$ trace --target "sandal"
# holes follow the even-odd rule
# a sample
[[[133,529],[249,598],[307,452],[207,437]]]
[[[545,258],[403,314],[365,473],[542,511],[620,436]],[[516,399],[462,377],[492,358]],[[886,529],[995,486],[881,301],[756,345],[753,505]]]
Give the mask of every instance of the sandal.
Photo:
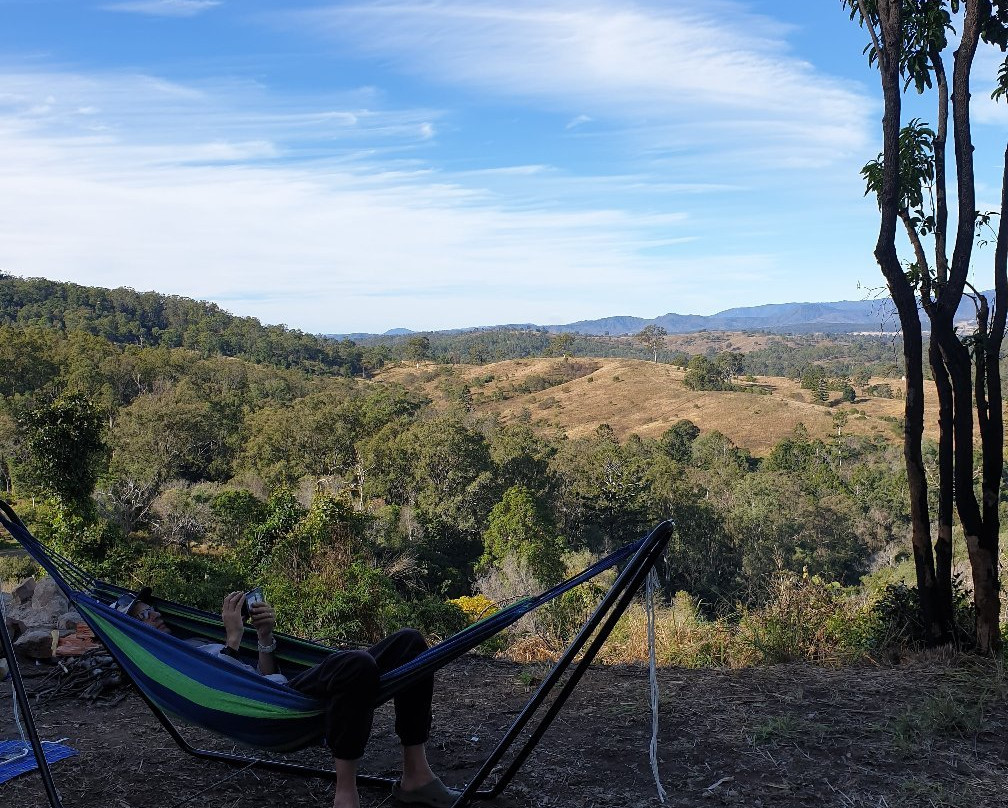
[[[392,791],[392,797],[403,803],[428,806],[432,808],[451,808],[462,793],[448,787],[436,776],[432,781],[421,787],[409,790],[402,789],[399,782],[394,785]]]

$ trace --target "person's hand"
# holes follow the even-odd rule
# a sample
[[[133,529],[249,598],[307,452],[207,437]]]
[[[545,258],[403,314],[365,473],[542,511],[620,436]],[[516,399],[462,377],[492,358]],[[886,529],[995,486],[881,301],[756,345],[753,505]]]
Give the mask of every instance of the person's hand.
[[[244,593],[240,591],[235,591],[224,596],[221,611],[221,615],[226,634],[226,644],[236,651],[240,646],[244,631],[244,623],[241,610],[244,602]]]
[[[258,603],[254,603],[249,607],[250,617],[250,622],[256,630],[260,644],[266,646],[272,644],[273,640],[273,632],[275,625],[275,613],[272,605],[265,601]]]

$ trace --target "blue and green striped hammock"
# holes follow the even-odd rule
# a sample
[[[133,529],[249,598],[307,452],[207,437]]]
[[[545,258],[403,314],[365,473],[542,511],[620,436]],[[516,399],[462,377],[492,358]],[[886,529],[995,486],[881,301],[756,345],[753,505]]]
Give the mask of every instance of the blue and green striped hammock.
[[[271,751],[290,751],[321,741],[325,705],[285,685],[266,678],[249,668],[237,666],[198,649],[186,639],[204,638],[218,643],[224,634],[221,616],[155,597],[149,599],[174,632],[169,635],[113,609],[112,603],[130,590],[95,579],[67,558],[51,550],[34,537],[6,501],[0,500],[0,523],[58,585],[169,730],[168,716],[216,732],[243,744]],[[481,620],[381,677],[377,705],[390,700],[397,692],[475,648],[537,608],[616,565],[631,559],[600,605],[582,633],[569,650],[568,666],[606,616],[611,620],[606,636],[664,550],[671,531],[671,523],[665,521],[647,536],[612,553],[579,574],[537,596],[526,597]],[[316,664],[335,649],[278,632],[277,656],[281,667],[288,675]],[[243,645],[252,654],[256,645],[255,631],[248,627]],[[200,756],[248,762],[253,758],[207,753]],[[262,762],[266,767],[290,769],[291,764],[272,765]],[[305,772],[327,776],[324,770],[310,769]],[[185,746],[188,751],[198,754],[204,751]]]

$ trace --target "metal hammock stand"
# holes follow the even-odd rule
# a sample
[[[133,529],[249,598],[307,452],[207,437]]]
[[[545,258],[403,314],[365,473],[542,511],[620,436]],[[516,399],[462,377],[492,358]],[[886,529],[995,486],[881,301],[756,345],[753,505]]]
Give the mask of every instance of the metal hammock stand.
[[[663,557],[674,525],[666,520],[639,542],[632,556],[579,632],[541,683],[526,705],[456,801],[454,808],[470,805],[474,800],[495,798],[502,793],[534,750],[582,678],[606,640],[645,582],[649,573]],[[182,750],[198,758],[219,761],[233,766],[258,768],[296,776],[336,779],[335,771],[326,768],[195,747],[186,740],[163,709],[137,686],[137,691],[172,738]],[[0,628],[5,654],[10,663],[15,693],[50,804],[54,808],[63,808],[48,765],[45,759],[10,637],[4,621],[0,620]],[[395,779],[359,773],[357,783],[366,786],[390,786]],[[511,760],[490,786],[483,788],[493,771],[510,752]],[[0,502],[0,508],[9,517],[13,513],[5,503]],[[529,735],[519,744],[519,738],[527,729]],[[125,668],[123,673],[132,680]]]

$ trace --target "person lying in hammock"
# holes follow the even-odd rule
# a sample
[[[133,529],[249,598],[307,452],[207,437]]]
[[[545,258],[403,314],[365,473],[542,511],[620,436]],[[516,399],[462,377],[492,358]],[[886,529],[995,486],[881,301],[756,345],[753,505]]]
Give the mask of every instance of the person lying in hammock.
[[[275,615],[273,607],[264,601],[248,606],[249,620],[258,635],[257,672],[274,680],[283,682],[302,693],[327,702],[325,722],[325,741],[334,756],[335,783],[333,808],[359,808],[360,803],[356,785],[356,771],[371,732],[375,702],[380,675],[412,660],[428,647],[422,635],[414,629],[398,630],[367,650],[335,651],[314,667],[288,679],[279,672],[274,655],[276,644],[274,637]],[[432,720],[433,677],[427,677],[395,696],[395,730],[402,744],[403,775],[393,789],[393,796],[400,802],[446,808],[454,803],[460,792],[448,788],[431,770],[425,751]],[[241,592],[231,592],[223,598],[221,613],[226,635],[224,643],[200,643],[200,649],[228,660],[234,664],[252,667],[238,656],[244,628],[243,606],[246,596]],[[150,596],[146,589],[138,596],[127,595],[115,602],[115,608],[163,632],[172,633],[159,612],[143,599]]]

